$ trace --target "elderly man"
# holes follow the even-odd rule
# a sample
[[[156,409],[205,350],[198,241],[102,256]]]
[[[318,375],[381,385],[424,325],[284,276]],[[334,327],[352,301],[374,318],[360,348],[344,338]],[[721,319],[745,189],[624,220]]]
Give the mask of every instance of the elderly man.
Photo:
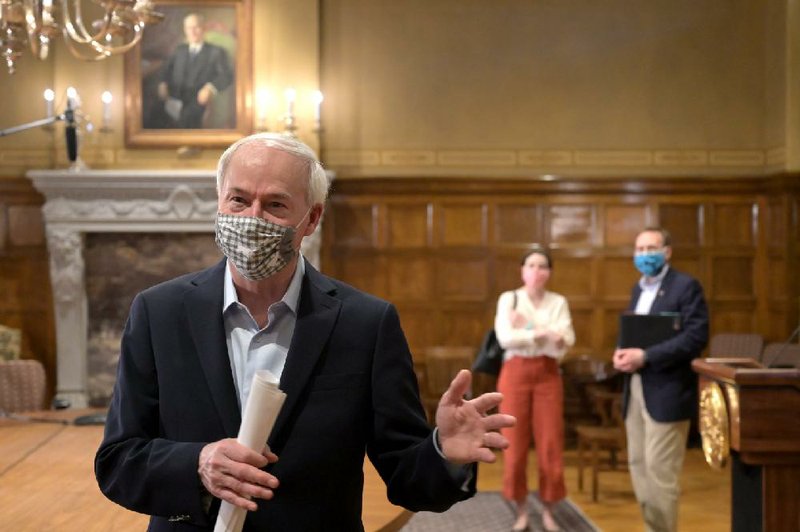
[[[158,96],[164,103],[165,112],[173,121],[171,128],[202,128],[206,108],[216,95],[230,86],[233,81],[233,72],[225,49],[205,41],[204,15],[193,12],[184,18],[183,26],[186,42],[178,45],[164,66],[162,73],[162,80],[158,86]]]
[[[319,273],[298,252],[302,239],[312,233],[321,219],[328,186],[324,172],[311,149],[298,141],[272,134],[259,134],[237,141],[221,157],[217,171],[218,205],[216,240],[226,258],[214,267],[149,288],[134,299],[123,337],[117,380],[103,440],[96,457],[96,476],[107,497],[130,509],[152,515],[149,531],[211,530],[222,499],[249,511],[244,530],[297,531],[362,530],[361,510],[365,452],[386,483],[389,500],[408,509],[442,511],[475,493],[476,461],[494,462],[494,449],[508,446],[497,430],[514,424],[513,416],[486,413],[501,402],[501,394],[491,393],[469,400],[463,399],[472,378],[467,370],[460,372],[440,401],[436,416],[437,429],[430,431],[421,406],[412,361],[394,306]],[[264,368],[276,375],[287,397],[264,452],[253,452],[235,441],[253,373]]]
[[[669,339],[643,349],[634,347],[616,350],[613,356],[615,368],[626,373],[623,404],[628,445],[629,468],[635,493],[648,531],[671,532],[677,529],[679,482],[691,418],[697,407],[697,378],[691,367],[692,359],[699,357],[708,340],[708,312],[702,288],[697,280],[670,267],[669,263],[672,253],[670,234],[663,228],[649,227],[636,237],[634,263],[643,276],[633,288],[629,309],[637,314],[680,313],[681,330]]]

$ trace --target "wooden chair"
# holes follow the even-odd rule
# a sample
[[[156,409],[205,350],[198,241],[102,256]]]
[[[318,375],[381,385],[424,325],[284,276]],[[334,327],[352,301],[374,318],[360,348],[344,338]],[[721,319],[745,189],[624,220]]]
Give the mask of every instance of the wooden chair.
[[[425,366],[424,387],[422,391],[422,399],[430,423],[434,422],[436,409],[441,396],[449,387],[452,380],[461,369],[470,369],[476,353],[476,348],[472,346],[434,346],[425,349]]]
[[[17,412],[42,410],[45,406],[46,384],[45,370],[42,363],[37,360],[26,359],[20,360],[0,361],[0,412],[12,413]]]
[[[759,361],[764,343],[764,339],[760,334],[752,333],[717,333],[711,339],[709,346],[709,356],[714,357],[735,357],[752,358]]]
[[[800,369],[800,344],[791,343],[775,342],[766,345],[761,356],[761,363],[766,367],[781,367],[796,368]]]
[[[598,498],[598,472],[625,469],[625,460],[621,458],[626,448],[626,435],[621,410],[621,392],[593,389],[589,389],[595,406],[595,410],[601,420],[601,425],[576,425],[577,443],[578,489],[583,491],[583,478],[584,456],[588,451],[592,477],[592,501],[596,502]],[[600,455],[606,452],[610,453],[607,459]]]
[[[564,390],[565,446],[574,447],[577,442],[576,425],[598,425],[599,420],[591,393],[592,389],[617,390],[621,389],[621,378],[614,368],[611,362],[584,354],[576,356],[567,356],[561,364],[561,368]]]

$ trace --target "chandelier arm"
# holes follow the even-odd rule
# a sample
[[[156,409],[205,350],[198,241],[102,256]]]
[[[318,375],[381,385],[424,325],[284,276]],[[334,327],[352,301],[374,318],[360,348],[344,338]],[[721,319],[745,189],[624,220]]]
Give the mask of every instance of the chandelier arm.
[[[47,52],[47,46],[43,50],[40,46],[42,33],[41,35],[42,22],[41,11],[42,7],[39,0],[25,0],[24,5],[25,12],[26,28],[28,36],[28,40],[31,51],[37,58],[46,58]]]
[[[86,28],[82,19],[81,4],[80,0],[71,3],[74,5],[74,22],[72,13],[69,8],[70,4],[70,0],[61,0],[64,29],[69,36],[76,42],[80,44],[90,44],[97,41],[108,34],[112,22],[114,4],[107,8],[103,20],[103,24],[100,30],[96,34],[92,35]]]
[[[92,55],[86,53],[86,51],[76,46],[76,42],[69,38],[64,38],[65,43],[72,55],[79,59],[86,61],[99,61],[105,59],[111,55],[111,53],[106,53],[99,51]],[[91,51],[91,47],[86,49]],[[95,50],[98,50],[95,45]],[[65,31],[65,35],[66,37],[66,29]],[[79,44],[85,44],[84,42]]]
[[[102,54],[106,57],[127,52],[139,43],[142,37],[143,33],[138,27],[131,41],[126,43],[112,46],[106,45],[98,41],[93,41],[90,43],[97,52]]]

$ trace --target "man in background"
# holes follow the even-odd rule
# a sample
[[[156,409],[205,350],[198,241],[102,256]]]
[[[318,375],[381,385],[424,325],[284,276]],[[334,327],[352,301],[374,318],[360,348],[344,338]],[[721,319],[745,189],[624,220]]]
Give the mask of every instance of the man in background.
[[[225,257],[216,266],[163,283],[135,296],[123,335],[119,367],[104,437],[95,459],[95,472],[103,494],[133,511],[152,515],[149,531],[196,531],[213,529],[221,499],[248,510],[244,531],[360,531],[365,453],[386,484],[389,501],[411,510],[442,511],[474,494],[478,461],[494,462],[494,449],[504,449],[509,443],[497,430],[514,424],[513,416],[486,413],[500,404],[501,393],[489,393],[466,401],[471,375],[462,369],[438,403],[435,430],[430,430],[421,404],[412,359],[394,306],[320,273],[298,253],[303,238],[312,234],[322,216],[329,185],[324,170],[311,149],[297,140],[277,134],[262,133],[239,140],[221,155],[217,173],[218,208],[215,239]],[[287,396],[265,449],[257,453],[235,440],[255,371],[270,370]]]
[[[233,81],[233,74],[227,52],[222,48],[205,41],[205,20],[203,14],[191,13],[184,18],[183,25],[186,42],[178,45],[164,67],[158,89],[158,97],[164,104],[164,110],[172,121],[171,127],[181,129],[204,128],[204,117],[208,106],[215,96],[230,86]]]
[[[690,420],[697,409],[697,379],[690,362],[700,356],[708,341],[708,311],[702,288],[697,280],[670,267],[669,263],[672,253],[670,233],[661,227],[648,227],[636,237],[634,263],[643,276],[633,288],[628,310],[640,314],[658,314],[664,312],[680,313],[680,331],[669,339],[644,349],[636,347],[617,349],[613,356],[614,367],[625,373],[623,407],[627,437],[629,468],[633,486],[648,532],[672,532],[677,530],[678,503],[680,491],[679,482],[687,442]]]

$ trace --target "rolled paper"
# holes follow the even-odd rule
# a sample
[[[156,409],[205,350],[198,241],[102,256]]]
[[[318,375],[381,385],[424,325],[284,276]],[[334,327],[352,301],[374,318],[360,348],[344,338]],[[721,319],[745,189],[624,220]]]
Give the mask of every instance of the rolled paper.
[[[278,379],[270,372],[266,370],[259,370],[254,374],[250,392],[245,405],[237,441],[243,445],[257,452],[262,452],[287,395],[278,388]],[[223,500],[215,525],[214,532],[241,532],[245,521],[247,510],[233,505]]]

